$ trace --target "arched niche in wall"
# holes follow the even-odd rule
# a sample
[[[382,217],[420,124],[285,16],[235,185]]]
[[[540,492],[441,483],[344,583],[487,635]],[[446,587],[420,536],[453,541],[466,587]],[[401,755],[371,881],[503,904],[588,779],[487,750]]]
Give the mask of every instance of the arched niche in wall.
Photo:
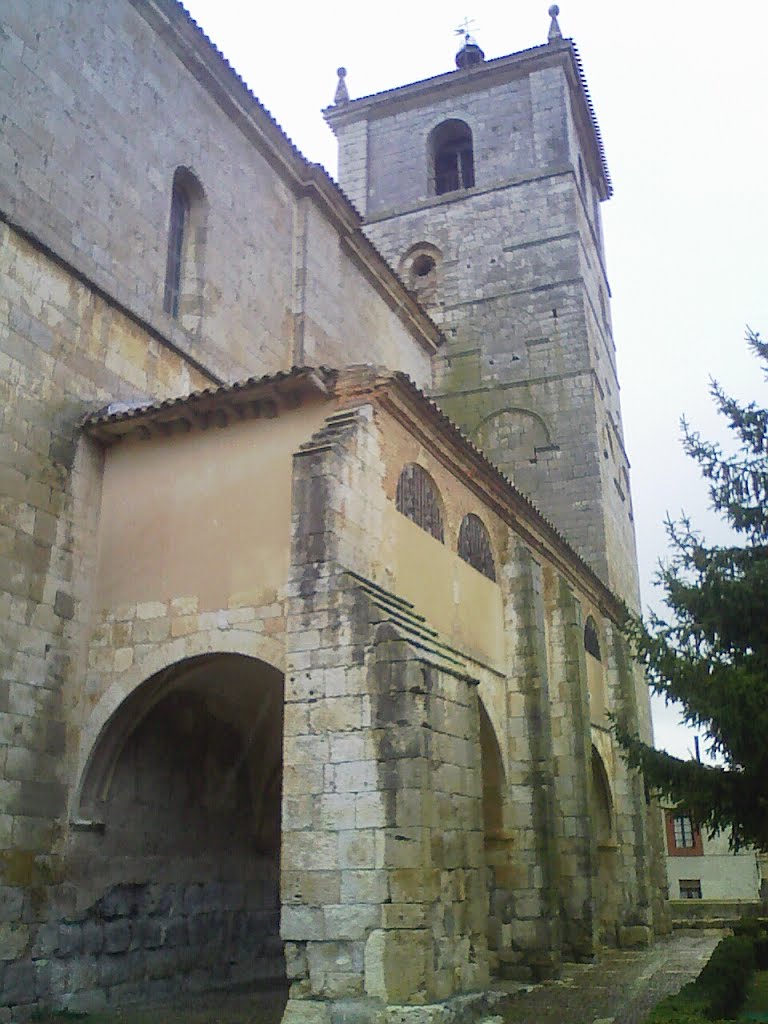
[[[405,516],[430,535],[441,542],[444,542],[442,503],[438,488],[429,473],[416,463],[408,463],[403,468],[399,476],[396,493],[396,508]]]
[[[535,464],[544,453],[558,450],[557,446],[553,444],[549,430],[544,420],[535,412],[522,408],[510,408],[493,413],[485,418],[476,429],[475,434],[478,445],[492,461],[505,470],[511,465],[526,464]]]
[[[488,530],[482,520],[475,513],[469,513],[463,517],[458,538],[458,556],[492,581],[496,582],[496,569]]]
[[[448,119],[436,126],[430,134],[428,145],[429,177],[429,194],[440,195],[473,187],[475,183],[475,169],[472,130],[465,121],[458,119]]]
[[[285,967],[279,931],[279,858],[281,839],[282,746],[284,693],[282,672],[266,662],[239,653],[208,653],[169,664],[132,690],[106,721],[87,760],[78,793],[70,840],[73,880],[77,885],[84,920],[120,917],[139,945],[96,953],[120,968],[125,982],[143,983],[144,960],[157,950],[156,934],[173,933],[188,935],[189,959],[168,960],[168,992],[186,991],[194,975],[196,990],[284,977]],[[213,918],[228,925],[211,930],[208,924]]]

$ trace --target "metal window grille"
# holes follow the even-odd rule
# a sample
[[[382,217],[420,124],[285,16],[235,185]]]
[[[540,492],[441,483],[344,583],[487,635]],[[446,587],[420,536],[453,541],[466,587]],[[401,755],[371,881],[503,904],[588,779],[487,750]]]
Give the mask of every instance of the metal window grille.
[[[174,184],[172,193],[164,300],[164,310],[174,318],[178,318],[182,278],[185,238],[189,219],[190,203],[186,192],[178,184]]]
[[[493,581],[497,580],[490,540],[487,529],[482,521],[477,515],[470,513],[463,518],[460,529],[458,543],[458,556],[478,571]]]
[[[598,632],[594,619],[590,616],[585,623],[584,632],[584,645],[586,652],[599,661],[601,660],[601,652]]]
[[[410,463],[403,468],[398,481],[396,496],[396,508],[404,515],[440,542],[445,541],[439,495],[436,486],[427,472],[416,464]]]
[[[680,899],[702,899],[701,879],[680,879],[679,883]]]

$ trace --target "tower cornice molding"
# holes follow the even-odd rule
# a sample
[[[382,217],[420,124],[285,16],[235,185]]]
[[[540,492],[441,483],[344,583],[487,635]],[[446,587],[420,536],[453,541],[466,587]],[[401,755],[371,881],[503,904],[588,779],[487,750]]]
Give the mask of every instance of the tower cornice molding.
[[[600,184],[601,199],[611,198],[612,187],[601,136],[578,51],[572,40],[562,39],[464,68],[325,108],[322,115],[336,135],[339,129],[360,121],[371,121],[405,111],[428,106],[438,98],[442,101],[475,92],[488,90],[548,68],[561,67],[564,71],[572,100],[575,118],[587,142],[586,148],[594,163],[595,178]]]

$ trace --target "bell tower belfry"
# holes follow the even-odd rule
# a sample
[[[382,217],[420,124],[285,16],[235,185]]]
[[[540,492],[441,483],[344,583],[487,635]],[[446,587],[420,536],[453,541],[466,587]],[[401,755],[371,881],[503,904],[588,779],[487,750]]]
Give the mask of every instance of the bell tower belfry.
[[[446,343],[435,367],[433,398],[561,531],[604,581],[632,605],[637,603],[637,568],[627,460],[624,444],[599,207],[612,191],[600,134],[575,45],[562,37],[554,5],[547,43],[491,61],[468,35],[456,59],[456,71],[352,101],[342,87],[324,115],[339,140],[339,183],[364,216],[366,233],[418,296],[444,332]]]

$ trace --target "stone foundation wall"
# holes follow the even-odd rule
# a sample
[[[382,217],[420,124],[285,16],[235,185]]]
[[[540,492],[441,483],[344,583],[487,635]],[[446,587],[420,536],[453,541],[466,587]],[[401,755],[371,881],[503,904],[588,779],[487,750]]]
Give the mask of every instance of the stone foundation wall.
[[[39,926],[19,924],[14,931],[19,941],[28,936],[25,957],[0,966],[0,1007],[31,1007],[40,1003],[77,1011],[90,1011],[134,1002],[165,999],[179,992],[196,992],[254,982],[280,983],[284,976],[277,897],[277,867],[273,862],[270,877],[251,882],[123,883],[111,887],[94,903],[80,911],[71,909],[74,892],[61,893],[48,907],[49,921]],[[7,906],[13,906],[22,922],[36,915],[35,894],[25,895],[21,888],[6,890]]]
[[[92,1010],[247,983],[282,983],[285,972],[279,929],[278,862],[280,757],[282,684],[279,673],[260,674],[250,659],[222,655],[203,664],[193,661],[179,677],[178,686],[148,710],[125,739],[113,766],[104,772],[110,781],[93,808],[103,813],[100,819],[79,822],[60,857],[9,861],[7,867],[17,884],[4,890],[11,920],[0,928],[0,1007],[47,1005],[75,1010]],[[261,722],[241,706],[242,727],[236,728],[238,688],[260,692]]]

